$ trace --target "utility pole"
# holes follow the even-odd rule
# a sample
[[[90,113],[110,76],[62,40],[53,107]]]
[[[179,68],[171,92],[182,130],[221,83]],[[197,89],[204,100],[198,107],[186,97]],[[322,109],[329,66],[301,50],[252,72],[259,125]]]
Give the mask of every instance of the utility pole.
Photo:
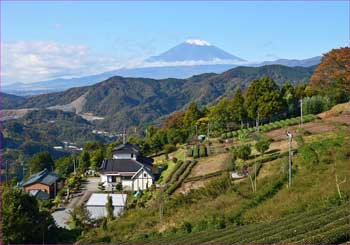
[[[300,127],[302,127],[303,121],[303,100],[301,97],[300,102]]]
[[[288,130],[287,133],[286,133],[288,137],[289,145],[289,172],[288,187],[291,188],[292,182],[292,139],[293,135]]]

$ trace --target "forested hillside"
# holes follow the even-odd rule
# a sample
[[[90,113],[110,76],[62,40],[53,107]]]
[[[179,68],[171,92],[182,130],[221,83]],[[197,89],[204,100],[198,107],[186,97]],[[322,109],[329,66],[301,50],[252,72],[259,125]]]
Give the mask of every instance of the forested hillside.
[[[271,65],[260,67],[237,67],[221,74],[204,74],[192,77],[188,79],[164,79],[160,80],[139,78],[133,78],[113,77],[103,82],[90,86],[78,88],[73,88],[63,92],[34,96],[28,98],[17,103],[4,103],[2,108],[7,109],[32,108],[45,108],[60,105],[66,105],[84,95],[86,100],[82,105],[81,113],[91,113],[96,116],[100,116],[106,119],[99,122],[100,126],[110,129],[121,129],[125,127],[136,126],[149,123],[160,117],[177,110],[181,110],[192,101],[196,101],[200,105],[205,105],[213,103],[222,96],[229,95],[234,89],[239,87],[243,90],[247,87],[251,80],[260,78],[263,76],[269,76],[280,86],[287,81],[294,85],[306,83],[312,74],[314,67],[289,67],[278,65]]]

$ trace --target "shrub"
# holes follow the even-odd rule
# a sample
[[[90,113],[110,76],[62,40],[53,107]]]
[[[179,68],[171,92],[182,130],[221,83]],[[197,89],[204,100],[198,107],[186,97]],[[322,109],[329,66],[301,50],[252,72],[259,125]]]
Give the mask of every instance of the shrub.
[[[186,153],[187,157],[192,157],[193,155],[193,149],[192,148],[188,148],[187,151],[187,155]]]
[[[303,105],[304,113],[307,114],[317,114],[330,109],[332,105],[332,103],[328,96],[323,96],[315,95],[317,96],[308,97],[303,99]]]
[[[238,147],[237,148],[235,152],[236,156],[241,159],[244,160],[248,160],[250,156],[251,152],[251,147],[248,143],[247,145],[243,145]]]
[[[192,231],[192,225],[188,222],[184,221],[186,222],[183,222],[181,226],[181,230],[187,233],[191,233]]]
[[[196,145],[193,149],[193,156],[194,158],[198,158],[199,156],[199,149]]]
[[[305,162],[313,164],[318,164],[319,162],[319,158],[317,152],[309,145],[302,145],[304,146],[300,147],[300,153],[303,158],[304,158]]]
[[[270,145],[271,144],[267,141],[260,141],[256,143],[255,146],[256,150],[260,153],[263,154],[269,149]]]
[[[164,149],[165,153],[169,153],[173,152],[177,150],[177,147],[175,145],[171,144],[166,144],[164,147]]]
[[[207,150],[206,146],[202,145],[199,147],[199,157],[206,157],[207,155]]]

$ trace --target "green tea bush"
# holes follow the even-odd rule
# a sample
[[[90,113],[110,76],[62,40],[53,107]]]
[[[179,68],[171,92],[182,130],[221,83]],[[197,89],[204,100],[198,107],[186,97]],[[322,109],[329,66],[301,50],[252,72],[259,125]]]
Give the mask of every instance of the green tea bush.
[[[192,148],[188,148],[187,151],[187,155],[186,153],[187,157],[192,157],[193,155],[193,149]]]
[[[199,157],[206,157],[207,155],[207,150],[206,146],[202,145],[200,145],[199,148]]]
[[[199,148],[196,146],[194,146],[193,149],[193,158],[198,158],[199,156]]]

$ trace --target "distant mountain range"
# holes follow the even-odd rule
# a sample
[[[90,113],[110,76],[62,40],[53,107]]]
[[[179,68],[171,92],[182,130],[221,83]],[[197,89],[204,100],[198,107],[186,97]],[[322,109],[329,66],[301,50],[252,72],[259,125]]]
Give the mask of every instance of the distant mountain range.
[[[267,61],[260,63],[249,63],[244,59],[233,55],[205,41],[197,39],[190,39],[180,44],[157,56],[153,56],[145,60],[144,67],[134,68],[124,68],[94,75],[67,79],[62,78],[39,82],[31,83],[16,83],[2,86],[2,91],[7,93],[25,96],[28,95],[42,94],[61,91],[75,87],[89,86],[114,76],[133,77],[160,79],[174,78],[181,79],[188,78],[195,75],[206,73],[221,73],[225,71],[241,65],[260,67],[258,66],[277,64],[293,67],[299,66],[306,67],[316,65],[320,63],[321,57],[315,57],[308,59],[301,60],[289,59],[281,59],[273,61]]]
[[[318,64],[321,62],[322,56],[317,56],[312,58],[300,60],[294,59],[280,59],[273,61],[266,61],[259,64],[259,66],[264,65],[269,65],[276,64],[288,66],[293,67],[300,66],[304,67],[313,66]]]
[[[230,96],[236,88],[246,89],[251,81],[265,76],[269,76],[276,81],[279,86],[288,81],[295,84],[307,83],[313,72],[316,66],[310,67],[290,67],[279,65],[269,65],[260,67],[237,67],[220,74],[209,73],[193,76],[187,79],[163,79],[159,80],[146,78],[128,78],[115,76],[94,85],[74,88],[69,89],[63,92],[59,92],[34,96],[26,98],[6,95],[2,94],[2,97],[8,97],[7,104],[3,103],[3,109],[28,109],[39,108],[56,109],[74,112],[84,117],[100,118],[94,122],[100,127],[113,131],[132,126],[143,126],[156,121],[162,117],[172,112],[184,109],[191,101],[195,101],[200,105],[210,105],[223,96]]]

